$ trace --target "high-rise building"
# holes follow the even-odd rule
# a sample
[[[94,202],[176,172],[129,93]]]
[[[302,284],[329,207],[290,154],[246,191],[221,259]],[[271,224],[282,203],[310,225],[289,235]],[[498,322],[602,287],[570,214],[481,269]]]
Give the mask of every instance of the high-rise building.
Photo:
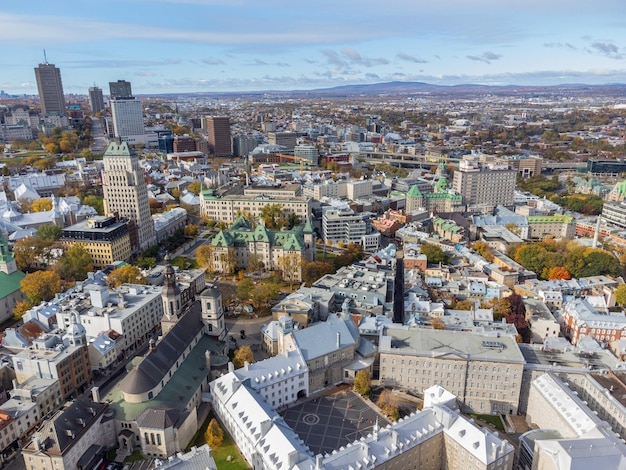
[[[57,114],[63,116],[65,115],[66,109],[60,70],[54,64],[50,64],[46,62],[34,69],[36,78],[41,108],[42,115]]]
[[[498,205],[512,206],[517,173],[515,169],[511,169],[507,163],[490,160],[479,159],[478,156],[470,156],[460,161],[458,170],[454,172],[452,188],[462,196],[463,202],[468,208],[477,207],[494,207]]]
[[[124,80],[119,80],[116,82],[109,82],[110,96],[111,100],[119,98],[132,98],[133,96],[132,94],[131,83]]]
[[[96,113],[104,109],[104,102],[102,89],[98,87],[94,86],[89,88],[89,101],[92,112]]]
[[[136,238],[131,235],[131,244],[134,251],[144,250],[157,244],[153,221],[151,217],[148,200],[147,188],[138,158],[130,149],[127,142],[115,143],[109,145],[103,157],[104,169],[102,173],[102,179],[105,213],[109,215],[115,215],[132,220],[131,229],[137,232]]]
[[[232,155],[229,117],[213,117],[209,116],[205,118],[206,120],[207,138],[209,145],[209,149],[212,154],[218,157],[228,157]]]
[[[132,97],[130,98],[118,98],[110,100],[114,132],[114,136],[126,140],[134,141],[139,139],[132,137],[141,135],[140,140],[145,133],[143,119],[142,102]]]

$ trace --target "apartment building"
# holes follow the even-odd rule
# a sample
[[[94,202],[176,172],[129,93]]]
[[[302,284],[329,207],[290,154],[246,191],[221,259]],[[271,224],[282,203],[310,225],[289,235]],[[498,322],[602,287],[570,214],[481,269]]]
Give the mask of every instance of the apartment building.
[[[527,216],[528,223],[529,235],[530,240],[542,240],[546,238],[554,238],[558,240],[565,239],[573,239],[576,231],[576,222],[574,218],[570,216],[560,215],[554,215],[550,216]]]
[[[499,204],[512,207],[517,171],[509,168],[507,162],[481,161],[475,156],[467,157],[460,161],[458,170],[454,172],[452,187],[463,199],[463,203],[470,207],[494,207]]]
[[[57,321],[60,326],[66,326],[71,322],[72,310],[78,312],[78,320],[85,330],[88,337],[95,338],[102,332],[113,330],[122,335],[122,339],[118,346],[124,353],[133,351],[151,338],[156,326],[163,316],[162,287],[142,285],[125,284],[114,290],[110,290],[106,285],[97,285],[89,286],[82,292],[72,292],[65,296],[57,302],[61,309],[57,314]]]
[[[65,402],[69,397],[76,396],[85,390],[92,376],[86,340],[85,330],[77,321],[73,314],[71,324],[62,334],[47,334],[33,340],[31,347],[20,352],[12,357],[17,383],[22,384],[32,377],[58,380],[61,393],[61,399]]]
[[[425,389],[435,384],[440,384],[456,396],[466,409],[479,413],[496,413],[513,414],[517,412],[523,371],[525,360],[514,337],[510,335],[501,335],[497,337],[459,331],[453,331],[397,326],[388,326],[382,331],[379,344],[380,362],[380,379],[385,385],[408,389],[422,394]]]
[[[303,197],[275,198],[267,196],[253,195],[228,195],[221,197],[215,195],[214,191],[210,190],[204,190],[200,200],[200,207],[201,215],[217,221],[222,221],[228,224],[232,224],[242,212],[250,214],[254,218],[260,217],[263,209],[266,205],[275,204],[282,206],[284,214],[294,214],[303,221],[307,219],[311,212],[311,199],[307,197]]]
[[[569,337],[572,344],[575,345],[585,336],[591,336],[601,343],[605,345],[626,336],[626,316],[622,315],[615,315],[598,311],[590,304],[588,300],[579,298],[570,301],[564,306],[563,318],[565,330],[565,334]]]
[[[79,244],[92,256],[94,269],[102,269],[116,261],[125,261],[129,260],[132,252],[128,225],[128,221],[106,216],[95,216],[71,226],[64,228],[60,240],[66,249]]]
[[[364,251],[370,252],[378,249],[380,241],[380,233],[372,229],[369,215],[363,214],[357,214],[349,208],[342,209],[328,209],[324,211],[322,218],[322,236],[325,243],[336,244],[341,243],[345,245],[350,244],[358,244],[362,246]]]

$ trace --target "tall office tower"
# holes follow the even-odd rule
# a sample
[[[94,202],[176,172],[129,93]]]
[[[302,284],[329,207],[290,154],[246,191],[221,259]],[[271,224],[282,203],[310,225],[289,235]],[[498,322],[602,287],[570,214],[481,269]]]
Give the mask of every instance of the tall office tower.
[[[124,80],[119,80],[116,82],[109,82],[110,96],[111,100],[118,98],[132,98],[133,96],[132,94],[131,83]]]
[[[136,237],[131,236],[131,242],[134,251],[142,251],[157,244],[153,221],[150,212],[148,199],[147,188],[137,155],[130,149],[127,142],[115,143],[110,144],[105,153],[103,159],[104,169],[102,173],[102,180],[105,214],[114,215],[132,220],[131,231],[136,230]]]
[[[89,88],[89,101],[92,112],[96,113],[104,109],[104,102],[102,89],[98,87],[94,86]]]
[[[131,138],[134,136],[143,136],[145,133],[144,129],[142,105],[140,100],[133,98],[117,98],[110,101],[114,132],[114,136],[126,140],[139,140]],[[140,141],[143,137],[139,137]]]
[[[54,114],[64,116],[66,112],[66,108],[61,77],[60,70],[54,64],[50,64],[46,62],[34,69],[37,83],[42,115],[49,115]]]
[[[512,206],[516,179],[516,170],[510,168],[506,162],[499,162],[494,159],[480,159],[476,156],[469,156],[460,161],[458,170],[454,172],[452,188],[462,196],[464,204],[468,205],[468,208],[481,206],[486,207],[493,207],[497,205]]]
[[[229,117],[209,117],[204,118],[206,119],[207,138],[209,145],[210,153],[218,157],[228,157],[232,155]]]

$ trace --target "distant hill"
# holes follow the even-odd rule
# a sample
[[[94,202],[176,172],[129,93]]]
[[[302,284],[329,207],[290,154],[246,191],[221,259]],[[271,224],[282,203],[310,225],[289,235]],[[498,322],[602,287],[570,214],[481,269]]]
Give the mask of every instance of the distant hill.
[[[626,84],[607,84],[603,85],[569,84],[545,86],[505,85],[501,86],[474,84],[446,85],[437,85],[420,82],[408,82],[395,81],[371,84],[343,85],[329,88],[283,91],[275,90],[243,92],[207,92],[185,93],[172,93],[162,94],[170,97],[197,96],[245,97],[270,95],[290,97],[324,96],[331,97],[347,97],[393,95],[405,96],[414,95],[445,96],[479,96],[487,94],[498,96],[506,96],[575,95],[626,97]]]

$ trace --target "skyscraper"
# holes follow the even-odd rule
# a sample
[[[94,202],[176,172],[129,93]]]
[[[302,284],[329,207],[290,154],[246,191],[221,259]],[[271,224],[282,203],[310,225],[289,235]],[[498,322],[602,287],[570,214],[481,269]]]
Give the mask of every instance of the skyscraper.
[[[136,237],[131,236],[131,242],[135,251],[141,251],[156,245],[157,241],[154,226],[149,207],[147,189],[138,158],[131,150],[126,142],[114,143],[109,145],[103,157],[104,169],[102,173],[102,179],[105,213],[111,215],[115,214],[119,217],[127,218],[133,221],[130,228],[131,231],[136,231]]]
[[[104,109],[104,102],[102,90],[101,88],[94,86],[89,88],[89,99],[91,110],[95,113],[100,111]]]
[[[116,82],[109,82],[110,96],[111,100],[118,98],[132,98],[133,96],[132,94],[131,83],[124,80],[119,80]]]
[[[141,101],[133,97],[129,98],[117,98],[110,101],[114,131],[114,136],[126,140],[138,140],[133,138],[133,136],[143,136],[145,132],[144,127],[142,105]]]
[[[40,101],[41,109],[41,114],[46,115],[55,114],[65,116],[66,109],[60,70],[53,64],[45,62],[34,69]]]
[[[207,137],[210,153],[218,157],[228,157],[232,155],[229,117],[212,117],[210,116],[206,118]]]

